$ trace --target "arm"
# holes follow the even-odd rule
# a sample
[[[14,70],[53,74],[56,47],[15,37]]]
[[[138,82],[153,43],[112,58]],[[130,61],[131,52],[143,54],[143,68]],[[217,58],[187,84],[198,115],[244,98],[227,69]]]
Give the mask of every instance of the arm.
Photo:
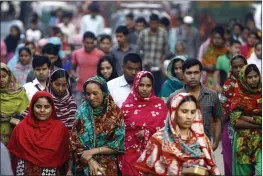
[[[221,118],[225,117],[224,116],[223,109],[220,101],[217,95],[218,94],[213,95],[215,96],[215,103],[213,109],[212,107],[212,112],[213,118],[215,122],[215,129],[214,138],[213,147],[212,145],[213,150],[217,150],[216,149],[218,146],[220,140],[221,128]]]
[[[242,111],[236,110],[234,112],[233,110],[230,116],[231,122],[236,129],[256,129],[260,128],[261,130],[261,125],[257,125],[246,121],[241,119],[242,113]],[[244,120],[244,117],[243,118]]]
[[[216,84],[216,86],[217,92],[221,92],[222,91],[222,87],[220,85],[220,72],[221,71],[217,70],[214,72],[214,76],[213,74]]]
[[[261,116],[241,116],[240,119],[241,120],[254,124],[259,125],[263,124],[262,123],[261,118],[262,120]]]
[[[215,130],[214,139],[213,146],[212,147],[214,152],[217,148],[220,140],[221,128],[221,120],[219,119],[217,119],[215,123]]]

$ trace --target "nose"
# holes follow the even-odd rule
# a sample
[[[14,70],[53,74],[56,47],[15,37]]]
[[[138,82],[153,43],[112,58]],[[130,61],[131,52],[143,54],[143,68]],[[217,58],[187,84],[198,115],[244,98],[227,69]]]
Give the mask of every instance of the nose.
[[[61,92],[63,91],[63,87],[61,86],[57,89]]]
[[[41,112],[45,112],[43,111],[45,110],[43,106],[40,110]]]

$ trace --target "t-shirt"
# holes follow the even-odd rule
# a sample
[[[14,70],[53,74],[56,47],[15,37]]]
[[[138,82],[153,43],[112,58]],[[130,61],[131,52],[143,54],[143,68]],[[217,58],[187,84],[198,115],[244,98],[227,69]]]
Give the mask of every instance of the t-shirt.
[[[226,72],[227,75],[229,75],[230,69],[230,59],[227,54],[225,54],[223,55],[218,57],[216,65],[216,69],[218,70],[222,70]]]
[[[90,52],[86,52],[83,47],[73,52],[73,55],[72,64],[77,65],[78,72],[79,78],[77,82],[76,90],[80,92],[84,91],[83,90],[83,87],[82,87],[86,80],[87,80],[91,77],[96,75],[97,73],[97,65],[101,57],[104,56],[104,53],[100,50],[96,48]]]

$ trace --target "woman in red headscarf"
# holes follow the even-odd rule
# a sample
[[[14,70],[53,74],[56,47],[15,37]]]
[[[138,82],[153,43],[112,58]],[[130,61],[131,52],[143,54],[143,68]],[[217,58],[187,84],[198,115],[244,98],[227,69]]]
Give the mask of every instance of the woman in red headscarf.
[[[131,92],[126,100],[123,104],[121,109],[122,109],[124,115],[125,129],[125,155],[121,156],[120,163],[123,175],[139,175],[139,173],[134,166],[137,160],[141,154],[144,150],[147,143],[150,138],[156,131],[164,126],[164,122],[168,111],[164,102],[161,98],[155,96],[153,91],[154,79],[153,75],[149,72],[145,71],[140,71],[136,76],[133,83],[133,87]]]
[[[25,119],[22,121],[15,127],[8,145],[9,150],[12,155],[12,165],[15,175],[57,175],[68,171],[62,169],[66,169],[65,164],[69,158],[69,134],[67,129],[61,121],[57,119],[54,103],[51,95],[47,92],[39,91],[33,97],[31,101],[30,108],[29,112]]]

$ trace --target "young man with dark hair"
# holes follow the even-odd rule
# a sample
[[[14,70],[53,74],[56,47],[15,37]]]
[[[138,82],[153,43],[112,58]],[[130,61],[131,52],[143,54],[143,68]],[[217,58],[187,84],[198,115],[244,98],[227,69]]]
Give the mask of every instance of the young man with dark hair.
[[[142,51],[143,55],[143,66],[144,66],[146,70],[148,70],[152,72],[154,76],[156,81],[154,87],[154,91],[156,95],[158,95],[162,85],[164,77],[162,70],[162,63],[164,56],[168,53],[169,49],[168,42],[168,35],[166,30],[159,27],[159,19],[158,15],[154,14],[153,13],[150,17],[149,28],[147,28],[141,32],[137,41],[137,44],[140,50]]]
[[[58,26],[61,30],[64,35],[66,35],[67,39],[68,44],[73,42],[73,38],[77,33],[77,29],[75,25],[71,22],[72,18],[72,14],[69,12],[65,12],[62,17],[62,23],[58,24]]]
[[[224,116],[222,108],[221,103],[216,92],[206,87],[201,83],[200,82],[202,69],[203,69],[201,62],[196,59],[187,59],[184,63],[182,67],[184,78],[185,85],[182,89],[178,90],[172,94],[170,96],[167,102],[167,107],[169,108],[173,96],[179,93],[185,92],[190,93],[198,100],[200,106],[203,119],[205,133],[211,141],[211,139],[213,136],[213,144],[212,146],[213,150],[216,150],[218,146],[220,140],[221,128],[221,119]],[[210,129],[211,122],[211,118],[213,118],[214,123],[212,128],[214,129],[214,134],[212,135],[212,131]]]
[[[77,76],[76,72],[78,67],[78,74],[76,89],[77,92],[76,97],[76,101],[79,106],[81,102],[83,88],[82,87],[85,81],[89,79],[91,77],[96,75],[97,73],[97,65],[99,61],[99,59],[105,54],[100,50],[96,48],[95,49],[95,44],[96,38],[93,32],[85,32],[83,36],[83,48],[74,51],[72,57],[72,73],[74,77],[77,77]]]
[[[29,22],[31,22],[31,28],[28,29],[25,34],[26,34],[26,40],[32,42],[36,42],[42,38],[42,31],[38,28],[37,23],[38,21],[35,19],[33,19]]]
[[[241,50],[241,54],[248,59],[252,54],[254,49],[254,44],[255,46],[258,37],[257,33],[252,31],[252,32],[249,33],[248,37],[247,42],[246,44],[242,46]]]
[[[104,34],[102,35],[100,35],[98,41],[98,48],[102,51],[103,51],[105,55],[110,55],[110,51],[112,44],[112,39],[110,35]]]
[[[241,35],[244,28],[241,24],[237,23],[236,22],[233,26],[233,31],[232,38],[235,40],[237,40],[241,42],[242,40]]]
[[[50,59],[46,56],[34,55],[32,63],[35,79],[31,82],[26,83],[23,87],[25,88],[29,101],[31,100],[33,96],[36,92],[45,90],[46,86],[46,82],[49,75],[49,72],[51,67],[51,63]]]
[[[146,18],[140,17],[136,19],[135,24],[135,32],[137,36],[137,38],[141,31],[142,31],[147,27],[147,23],[145,19]]]
[[[214,73],[214,77],[216,84],[216,91],[221,93],[222,87],[229,74],[231,68],[230,67],[230,61],[233,56],[241,53],[241,42],[237,40],[232,40],[231,43],[231,45],[228,51],[223,55],[218,57],[216,65],[216,69]]]
[[[115,67],[118,75],[122,75],[123,72],[122,68],[123,62],[123,60],[126,54],[131,53],[135,53],[139,54],[139,50],[137,46],[129,43],[128,38],[128,36],[129,32],[127,27],[125,26],[119,26],[116,30],[116,34],[118,45],[115,47],[111,49],[111,55],[114,60]]]
[[[121,108],[123,102],[125,101],[129,94],[130,93],[133,82],[134,79],[137,73],[142,70],[142,60],[140,56],[138,54],[134,53],[128,53],[124,58],[122,68],[123,66],[123,75],[112,80],[107,83],[110,93],[113,98],[113,99],[117,105],[117,106]]]

